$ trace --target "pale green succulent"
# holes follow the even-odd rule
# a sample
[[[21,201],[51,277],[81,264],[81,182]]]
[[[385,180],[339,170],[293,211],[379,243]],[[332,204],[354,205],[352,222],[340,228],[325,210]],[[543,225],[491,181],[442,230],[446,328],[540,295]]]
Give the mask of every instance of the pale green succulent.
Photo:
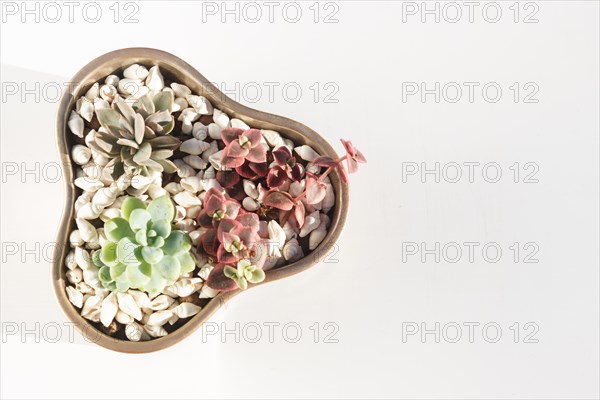
[[[257,283],[262,282],[265,278],[265,272],[260,268],[253,264],[248,259],[238,261],[237,268],[227,265],[224,268],[223,272],[225,276],[235,281],[240,289],[246,289],[248,282],[253,283]]]
[[[108,241],[93,255],[94,263],[100,267],[99,279],[106,288],[112,291],[125,291],[131,288],[153,293],[160,291],[177,280],[181,274],[193,271],[195,267],[195,261],[191,253],[191,240],[186,232],[171,229],[175,211],[174,206],[168,195],[152,200],[147,206],[143,201],[135,197],[128,197],[123,203],[121,209],[121,217],[108,220],[104,226],[104,232]]]
[[[172,113],[173,95],[171,91],[163,91],[151,97],[147,94],[141,97],[131,106],[122,99],[114,102],[110,108],[96,110],[97,118],[103,129],[98,131],[92,130],[86,137],[86,144],[110,160],[105,169],[115,180],[125,173],[129,176],[141,175],[150,176],[153,171],[172,173],[177,171],[177,166],[169,159],[180,144],[180,140],[170,135],[175,123]]]

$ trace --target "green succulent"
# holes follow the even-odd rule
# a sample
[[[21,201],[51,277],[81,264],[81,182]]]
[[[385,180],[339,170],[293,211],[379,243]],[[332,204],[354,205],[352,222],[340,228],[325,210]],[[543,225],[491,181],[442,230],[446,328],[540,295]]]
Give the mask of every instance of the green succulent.
[[[172,173],[177,171],[177,166],[168,159],[182,142],[169,134],[174,128],[175,121],[172,115],[173,93],[168,90],[157,94],[152,97],[148,94],[139,98],[132,106],[122,99],[114,102],[110,108],[96,110],[97,118],[103,129],[98,131],[92,130],[86,137],[86,144],[110,160],[105,169],[115,180],[125,173],[129,176],[141,175],[150,176],[153,171]]]
[[[253,283],[257,283],[262,282],[265,278],[265,274],[263,270],[254,265],[248,260],[244,259],[239,261],[237,264],[237,269],[227,264],[224,268],[224,275],[236,282],[237,286],[241,289],[246,289],[248,285],[248,282]]]
[[[181,274],[193,271],[195,267],[195,261],[190,252],[191,240],[187,233],[171,228],[176,210],[168,195],[153,200],[147,206],[140,198],[128,197],[123,203],[121,209],[121,217],[110,219],[104,224],[104,232],[108,241],[92,255],[94,262],[99,268],[99,279],[106,288],[112,291],[125,291],[131,288],[153,293],[161,291],[164,287],[174,283]]]

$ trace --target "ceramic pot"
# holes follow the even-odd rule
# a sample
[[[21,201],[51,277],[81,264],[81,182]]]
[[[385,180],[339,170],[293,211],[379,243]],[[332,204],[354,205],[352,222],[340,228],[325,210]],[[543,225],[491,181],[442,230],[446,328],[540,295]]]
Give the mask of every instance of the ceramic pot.
[[[220,293],[206,304],[201,311],[167,336],[146,341],[135,342],[119,339],[108,335],[80,315],[80,311],[70,303],[65,290],[66,276],[65,258],[69,251],[69,233],[75,229],[74,206],[79,190],[74,185],[74,166],[70,158],[71,149],[78,139],[69,131],[67,124],[70,113],[75,107],[75,102],[95,83],[114,73],[121,73],[124,68],[135,63],[149,67],[158,65],[165,79],[186,85],[196,94],[206,97],[214,106],[233,118],[238,118],[253,128],[275,130],[298,145],[308,144],[320,154],[338,157],[331,145],[313,130],[296,121],[249,108],[234,101],[226,96],[190,65],[178,57],[163,51],[147,48],[128,48],[110,52],[95,59],[80,70],[70,81],[72,83],[61,99],[57,117],[56,136],[66,188],[66,197],[63,214],[57,237],[52,270],[53,287],[58,303],[67,317],[88,340],[112,350],[130,353],[142,353],[160,350],[175,344],[199,328],[216,310],[242,291],[238,290]],[[317,248],[298,261],[266,272],[266,279],[260,284],[250,285],[249,289],[296,274],[316,265],[323,259],[341,234],[347,215],[349,196],[348,187],[342,184],[336,172],[330,175],[337,202],[330,213],[331,222],[327,235]]]

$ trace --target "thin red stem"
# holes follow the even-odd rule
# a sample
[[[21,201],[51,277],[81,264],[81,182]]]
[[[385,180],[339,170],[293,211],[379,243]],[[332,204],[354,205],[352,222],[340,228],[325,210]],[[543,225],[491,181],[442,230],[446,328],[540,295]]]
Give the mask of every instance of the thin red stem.
[[[328,169],[320,176],[318,180],[321,182],[323,181],[326,176],[327,176],[345,160],[347,159],[348,155],[346,154],[338,159],[335,165],[328,167]]]

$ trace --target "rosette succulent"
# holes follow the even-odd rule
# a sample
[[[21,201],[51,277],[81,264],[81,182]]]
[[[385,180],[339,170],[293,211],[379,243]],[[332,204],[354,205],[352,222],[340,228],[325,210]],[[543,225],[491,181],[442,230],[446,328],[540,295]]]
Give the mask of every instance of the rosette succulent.
[[[261,142],[262,136],[260,131],[256,129],[243,130],[238,128],[226,128],[222,130],[222,139],[226,146],[223,150],[221,162],[226,168],[236,168],[240,167],[247,161],[254,163],[266,163],[266,151]]]
[[[191,239],[184,231],[171,229],[175,213],[174,205],[168,196],[163,196],[152,201],[147,205],[137,197],[128,197],[122,204],[120,217],[107,220],[103,228],[108,241],[94,255],[94,263],[100,267],[99,279],[106,288],[112,291],[125,291],[131,288],[151,293],[160,291],[166,286],[174,283],[181,274],[193,271],[195,267],[195,261],[191,253]]]
[[[292,154],[291,150],[286,146],[281,146],[272,151],[274,159],[274,163],[269,172],[267,178],[267,184],[272,188],[279,187],[285,182],[287,178],[296,182],[301,180],[304,174],[304,168],[301,164],[297,163],[296,159]]]
[[[175,122],[172,115],[173,95],[170,91],[164,91],[153,96],[145,95],[136,100],[132,107],[124,100],[115,101],[110,108],[96,110],[97,117],[102,128],[97,131],[93,130],[86,136],[86,144],[90,147],[111,160],[104,169],[116,179],[124,174],[131,176],[140,175],[149,176],[154,171],[172,173],[177,171],[177,166],[169,159],[180,144],[180,140],[168,134],[173,130]]]
[[[247,282],[254,283],[258,283],[262,282],[265,278],[265,274],[263,270],[250,262],[249,260],[242,260],[237,263],[237,268],[234,268],[228,265],[224,267],[224,275],[235,281],[239,288],[243,289],[247,289]]]

